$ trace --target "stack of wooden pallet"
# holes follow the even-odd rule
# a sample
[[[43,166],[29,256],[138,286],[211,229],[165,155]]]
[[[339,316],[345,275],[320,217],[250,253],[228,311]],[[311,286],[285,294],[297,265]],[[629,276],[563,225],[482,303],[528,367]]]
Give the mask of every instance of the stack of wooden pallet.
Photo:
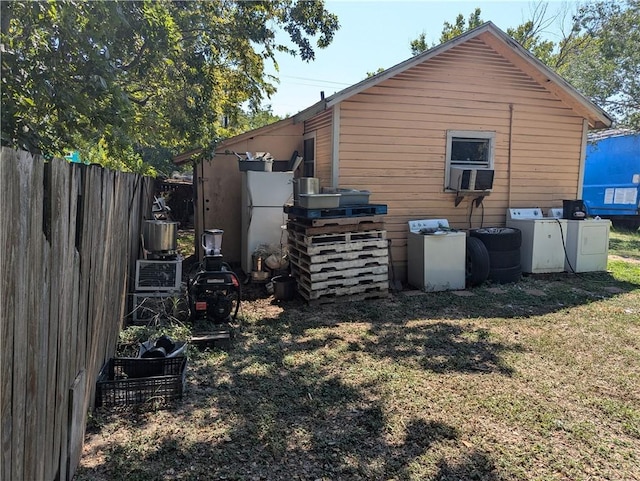
[[[357,300],[386,297],[389,289],[388,272],[388,243],[381,215],[373,215],[346,217],[306,217],[290,213],[287,224],[289,255],[293,274],[297,281],[300,294],[310,303],[328,302],[338,299]]]

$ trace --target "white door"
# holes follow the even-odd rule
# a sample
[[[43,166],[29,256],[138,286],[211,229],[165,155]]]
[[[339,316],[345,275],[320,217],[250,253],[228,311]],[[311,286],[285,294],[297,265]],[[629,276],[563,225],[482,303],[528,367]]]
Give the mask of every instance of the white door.
[[[285,215],[281,206],[279,207],[253,207],[250,212],[250,217],[247,232],[242,234],[246,237],[246,250],[242,266],[245,273],[249,274],[253,268],[252,263],[252,257],[254,252],[260,245],[265,244],[272,246],[280,247],[286,243],[285,230],[281,227],[286,224]]]
[[[252,257],[257,247],[262,244],[279,246],[286,241],[282,227],[286,222],[283,205],[293,200],[293,172],[267,172],[247,171],[243,180],[242,205],[242,240],[241,263],[243,271],[248,275],[253,268]]]

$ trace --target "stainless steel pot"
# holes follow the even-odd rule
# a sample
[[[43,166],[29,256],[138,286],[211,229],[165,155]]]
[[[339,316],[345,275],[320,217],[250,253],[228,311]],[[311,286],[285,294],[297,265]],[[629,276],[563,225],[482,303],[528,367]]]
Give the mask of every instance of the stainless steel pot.
[[[145,220],[143,227],[143,234],[144,246],[147,251],[154,252],[173,251],[177,249],[177,234],[178,222],[165,221],[159,220]]]
[[[300,198],[300,194],[316,194],[320,193],[320,182],[318,178],[308,177],[301,177],[293,180],[294,205],[299,205]]]

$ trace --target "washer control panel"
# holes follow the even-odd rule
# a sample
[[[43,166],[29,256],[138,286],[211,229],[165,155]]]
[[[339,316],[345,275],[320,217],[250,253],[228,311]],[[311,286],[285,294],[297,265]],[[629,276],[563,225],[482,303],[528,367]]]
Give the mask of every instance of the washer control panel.
[[[539,208],[517,208],[513,209],[507,209],[507,215],[509,220],[541,219],[544,218],[542,210]]]
[[[408,221],[409,231],[413,233],[419,233],[423,229],[437,229],[442,227],[447,228],[449,227],[448,220],[446,219],[424,219],[422,220],[412,220]]]
[[[550,208],[548,211],[548,217],[558,219],[562,219],[564,214],[564,212],[563,208]]]

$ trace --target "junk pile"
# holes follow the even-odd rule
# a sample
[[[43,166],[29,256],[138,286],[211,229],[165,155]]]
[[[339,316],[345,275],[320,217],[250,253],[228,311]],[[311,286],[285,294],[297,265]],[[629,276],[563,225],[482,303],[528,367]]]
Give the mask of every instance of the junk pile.
[[[260,171],[271,172],[273,168],[274,157],[268,152],[246,152],[244,157],[234,151],[233,153],[238,159],[238,163],[240,171]]]
[[[140,404],[149,404],[154,406],[181,399],[185,388],[187,360],[186,353],[186,342],[175,342],[167,336],[162,336],[156,340],[149,340],[140,344],[138,357],[113,357],[106,362],[101,370],[96,383],[96,407],[107,406],[118,406]]]
[[[260,244],[254,251],[252,255],[252,262],[251,281],[258,283],[268,283],[273,277],[286,274],[288,272],[289,264],[287,246]]]

